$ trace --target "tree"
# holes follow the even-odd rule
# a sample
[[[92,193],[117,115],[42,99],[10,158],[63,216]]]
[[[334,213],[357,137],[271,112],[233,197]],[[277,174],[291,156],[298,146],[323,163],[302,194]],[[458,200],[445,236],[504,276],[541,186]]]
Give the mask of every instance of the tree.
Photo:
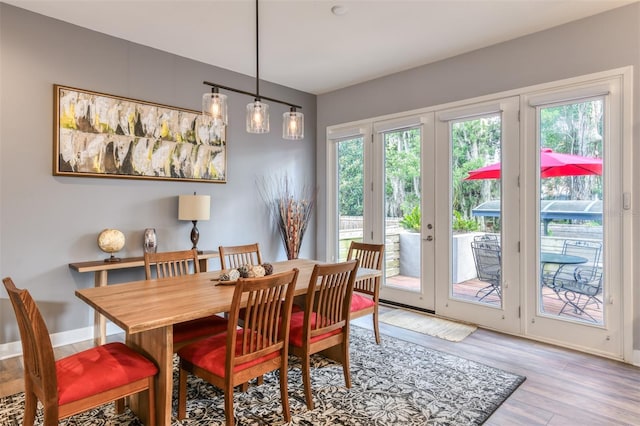
[[[339,216],[363,216],[363,138],[359,137],[353,139],[342,141],[338,143],[339,211]]]
[[[385,175],[386,217],[400,217],[412,211],[416,206],[420,206],[421,193],[420,172],[420,151],[421,132],[419,128],[413,128],[384,133],[385,158]]]

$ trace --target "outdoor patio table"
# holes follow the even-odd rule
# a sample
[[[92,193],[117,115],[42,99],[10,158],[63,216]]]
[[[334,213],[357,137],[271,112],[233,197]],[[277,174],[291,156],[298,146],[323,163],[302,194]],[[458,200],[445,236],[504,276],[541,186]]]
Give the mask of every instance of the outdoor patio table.
[[[540,261],[542,265],[550,263],[562,265],[563,264],[580,264],[585,263],[589,260],[584,257],[578,256],[559,253],[547,252],[540,252]]]

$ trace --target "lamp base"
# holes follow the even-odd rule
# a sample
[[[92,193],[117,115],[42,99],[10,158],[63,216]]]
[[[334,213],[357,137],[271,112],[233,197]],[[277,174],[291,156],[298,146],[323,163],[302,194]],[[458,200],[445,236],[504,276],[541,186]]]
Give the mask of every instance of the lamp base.
[[[107,263],[120,262],[121,260],[121,258],[116,257],[113,254],[108,258],[103,261]]]
[[[193,220],[192,223],[193,223],[193,227],[191,231],[190,237],[192,244],[192,249],[198,250],[197,249],[197,244],[199,240],[199,231],[197,228],[197,220]],[[201,251],[198,251],[199,254],[201,254]]]

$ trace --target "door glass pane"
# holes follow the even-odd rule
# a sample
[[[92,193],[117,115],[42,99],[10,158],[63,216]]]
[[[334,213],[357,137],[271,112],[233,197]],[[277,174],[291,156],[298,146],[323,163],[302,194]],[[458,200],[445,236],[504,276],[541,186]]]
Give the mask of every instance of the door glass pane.
[[[364,167],[363,136],[338,142],[338,197],[339,261],[345,261],[351,241],[363,242],[363,214],[364,198],[363,194],[364,182]]]
[[[491,115],[451,123],[452,171],[451,181],[452,185],[450,205],[452,218],[451,241],[452,253],[450,293],[451,298],[487,305],[501,306],[501,178],[501,115]]]
[[[603,151],[603,99],[594,99],[589,101],[539,108],[538,117],[540,141],[539,202],[540,233],[539,239],[541,270],[538,288],[540,313],[561,319],[594,324],[603,324],[603,308],[602,299],[604,279],[603,268],[604,262],[602,213],[604,196],[602,155]]]
[[[411,291],[420,291],[421,287],[420,277],[421,273],[421,212],[420,208],[421,196],[421,173],[420,166],[421,144],[421,128],[410,128],[383,133],[385,190],[384,194],[384,225],[386,265],[385,266],[385,286]]]

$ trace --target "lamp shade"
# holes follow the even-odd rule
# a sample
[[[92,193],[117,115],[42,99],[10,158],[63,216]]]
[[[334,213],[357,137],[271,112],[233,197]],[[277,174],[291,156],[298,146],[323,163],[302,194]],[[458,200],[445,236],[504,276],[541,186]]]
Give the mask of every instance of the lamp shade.
[[[210,219],[210,195],[197,195],[179,195],[179,204],[178,219],[191,221],[206,220]]]
[[[227,96],[214,91],[213,93],[204,93],[202,101],[202,112],[205,117],[210,117],[214,125],[219,126],[228,124],[228,119]]]
[[[246,118],[246,131],[249,133],[268,133],[270,129],[269,124],[269,105],[257,100],[247,105]]]
[[[300,140],[304,138],[304,115],[300,112],[298,112],[292,107],[290,112],[285,112],[283,115],[283,138],[290,140]]]

